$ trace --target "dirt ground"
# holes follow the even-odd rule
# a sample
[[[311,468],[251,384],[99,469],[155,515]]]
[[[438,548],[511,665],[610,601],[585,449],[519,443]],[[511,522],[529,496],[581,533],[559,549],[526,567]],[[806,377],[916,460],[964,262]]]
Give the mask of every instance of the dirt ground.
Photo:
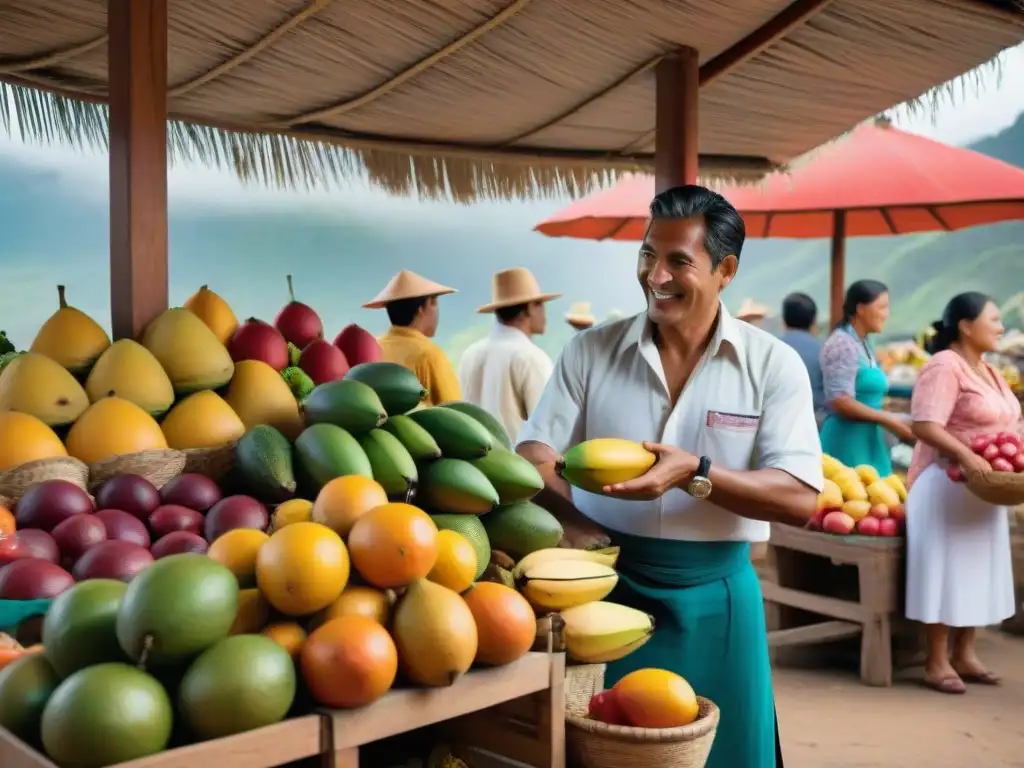
[[[908,768],[917,764],[937,768],[981,768],[1024,767],[1024,639],[991,632],[979,639],[979,653],[984,661],[1004,679],[1000,687],[971,686],[964,696],[941,695],[920,686],[921,669],[906,670],[891,689],[866,687],[851,673],[816,670],[777,669],[775,676],[777,704],[786,768]]]

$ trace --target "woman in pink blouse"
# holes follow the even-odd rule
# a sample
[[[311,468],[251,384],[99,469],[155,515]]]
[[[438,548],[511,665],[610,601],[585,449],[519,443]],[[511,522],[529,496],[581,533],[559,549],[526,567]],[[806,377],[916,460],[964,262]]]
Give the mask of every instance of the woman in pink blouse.
[[[975,628],[997,624],[1015,613],[1015,605],[1007,510],[982,501],[947,476],[946,469],[952,462],[980,472],[991,471],[988,462],[972,452],[967,444],[974,435],[1020,430],[1021,406],[1000,374],[981,357],[994,349],[1003,329],[998,307],[984,294],[972,292],[958,295],[948,303],[930,346],[933,357],[920,371],[912,396],[913,431],[918,439],[907,479],[910,488],[906,504],[908,552],[907,567],[906,617],[926,624],[928,642],[925,683],[938,692],[964,694],[966,682],[995,685],[1000,679],[979,660],[974,647]]]

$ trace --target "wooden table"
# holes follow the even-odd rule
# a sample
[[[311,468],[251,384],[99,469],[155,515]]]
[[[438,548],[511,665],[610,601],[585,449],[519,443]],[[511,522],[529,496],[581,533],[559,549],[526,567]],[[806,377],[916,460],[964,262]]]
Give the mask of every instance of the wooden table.
[[[860,675],[864,684],[889,687],[893,680],[893,625],[902,623],[905,539],[857,536],[837,536],[773,523],[770,544],[776,570],[775,580],[762,574],[761,585],[765,601],[778,606],[778,619],[769,623],[769,647],[776,648],[817,644],[860,636]],[[856,585],[845,594],[834,595],[833,566],[853,566],[856,570]],[[809,613],[825,619],[808,619]]]

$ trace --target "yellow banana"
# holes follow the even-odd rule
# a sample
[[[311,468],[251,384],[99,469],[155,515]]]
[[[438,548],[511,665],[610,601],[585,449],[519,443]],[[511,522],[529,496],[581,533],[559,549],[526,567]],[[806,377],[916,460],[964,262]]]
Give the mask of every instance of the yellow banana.
[[[654,622],[652,617],[638,610],[614,603],[598,601],[585,604],[564,610],[560,614],[565,622],[564,635],[566,649],[570,657],[577,661],[585,663],[609,662],[623,657],[647,641],[654,629]]]
[[[574,486],[593,493],[601,493],[604,486],[627,481],[641,476],[653,466],[657,457],[637,442],[613,438],[597,438],[580,443],[568,450],[559,466],[560,475]]]
[[[556,547],[537,550],[522,558],[513,570],[514,578],[519,579],[531,568],[542,563],[549,562],[572,560],[588,562],[594,562],[614,568],[619,554],[619,547],[613,547],[595,550],[588,550]]]
[[[584,561],[564,560],[537,564],[524,573],[521,592],[537,610],[558,611],[602,599],[610,593],[617,583],[619,577],[612,568],[598,563]]]

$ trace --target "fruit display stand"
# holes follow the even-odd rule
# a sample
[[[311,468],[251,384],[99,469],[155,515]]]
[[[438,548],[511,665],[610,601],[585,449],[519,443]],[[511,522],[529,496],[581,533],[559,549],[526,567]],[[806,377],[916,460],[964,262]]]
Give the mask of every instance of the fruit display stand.
[[[860,638],[860,675],[863,683],[874,686],[890,686],[892,682],[894,633],[904,624],[901,611],[904,579],[904,539],[866,536],[839,536],[773,523],[769,547],[775,570],[762,568],[761,581],[769,628],[769,644],[777,661],[796,660],[786,649],[831,642],[856,637]]]
[[[219,768],[274,768],[300,760],[324,754],[328,739],[326,730],[329,720],[323,716],[314,714],[291,719],[269,726],[237,735],[173,749],[141,759],[119,764],[116,768],[198,768],[202,766],[215,766]],[[0,727],[0,765],[4,768],[57,768],[56,764]]]

